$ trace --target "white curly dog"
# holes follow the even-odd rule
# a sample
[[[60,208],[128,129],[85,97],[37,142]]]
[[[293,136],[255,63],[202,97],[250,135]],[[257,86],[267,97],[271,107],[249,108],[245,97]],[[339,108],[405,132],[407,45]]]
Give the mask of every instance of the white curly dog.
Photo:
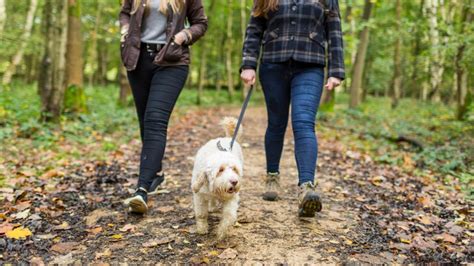
[[[221,122],[227,137],[213,139],[200,148],[195,158],[191,187],[193,192],[193,198],[197,230],[199,234],[208,234],[208,213],[214,211],[220,204],[222,207],[222,217],[217,230],[217,235],[218,239],[223,239],[236,221],[239,204],[239,193],[241,186],[243,171],[243,158],[241,146],[235,141],[231,152],[230,147],[231,137],[236,129],[237,119],[226,117]]]

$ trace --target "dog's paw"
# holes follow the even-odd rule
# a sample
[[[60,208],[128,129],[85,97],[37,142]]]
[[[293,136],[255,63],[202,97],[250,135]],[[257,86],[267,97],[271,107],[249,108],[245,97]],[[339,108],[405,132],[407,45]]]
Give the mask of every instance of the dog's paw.
[[[196,227],[196,233],[202,235],[207,234],[208,232],[208,224],[203,222],[197,222]]]
[[[219,226],[216,233],[217,234],[217,238],[219,241],[225,239],[228,234],[229,227],[228,229],[228,227],[220,226]]]

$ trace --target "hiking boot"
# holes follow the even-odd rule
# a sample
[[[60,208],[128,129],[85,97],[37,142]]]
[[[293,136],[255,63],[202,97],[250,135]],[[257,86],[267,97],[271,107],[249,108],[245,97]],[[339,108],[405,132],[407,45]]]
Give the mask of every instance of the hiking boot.
[[[148,210],[147,201],[147,190],[141,187],[136,190],[136,191],[133,196],[129,198],[124,201],[124,204],[129,207],[129,212],[141,214],[145,214]]]
[[[322,208],[321,201],[319,195],[315,191],[315,185],[311,182],[307,182],[300,185],[300,189],[298,197],[299,199],[299,208],[298,213],[299,217],[314,217],[316,212],[320,212]]]
[[[276,201],[278,198],[278,194],[281,190],[280,183],[280,178],[279,173],[267,173],[267,175],[265,179],[265,192],[262,196],[263,199],[267,201]]]
[[[156,176],[152,182],[148,191],[148,195],[152,195],[157,194],[160,189],[161,189],[161,185],[163,185],[165,179],[164,174],[165,173],[160,173],[156,175]]]

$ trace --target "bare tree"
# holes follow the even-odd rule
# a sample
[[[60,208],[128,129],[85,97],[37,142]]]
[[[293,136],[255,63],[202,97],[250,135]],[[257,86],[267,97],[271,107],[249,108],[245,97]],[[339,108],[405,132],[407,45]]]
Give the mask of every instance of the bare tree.
[[[8,67],[5,72],[2,80],[2,84],[5,85],[10,83],[14,74],[15,74],[17,66],[21,63],[27,45],[30,38],[35,14],[37,8],[38,0],[31,0],[24,27],[22,36],[20,37],[19,46],[17,51]]]
[[[84,77],[83,66],[83,45],[80,16],[81,18],[81,5],[80,0],[68,0],[68,29],[67,33],[66,72],[66,92],[65,107],[68,111],[78,113],[87,111],[83,84]]]
[[[124,106],[127,104],[127,100],[128,94],[129,96],[131,92],[131,88],[127,78],[127,72],[124,66],[120,64],[118,76],[120,89],[119,97],[118,101],[119,105]]]
[[[455,61],[455,70],[456,74],[455,79],[457,102],[457,116],[456,114],[458,120],[463,120],[468,109],[467,103],[468,89],[468,76],[469,72],[462,63],[467,45],[465,41],[464,41],[458,46]],[[472,21],[473,23],[474,14],[470,11],[468,6],[466,5],[463,9],[461,17],[462,22],[460,28],[460,33],[463,33],[466,25],[471,25]]]
[[[228,9],[227,20],[227,28],[226,32],[227,36],[226,41],[227,46],[226,47],[225,58],[227,74],[227,84],[230,97],[234,96],[234,76],[233,72],[232,53],[232,49],[234,44],[233,37],[233,16],[232,14],[233,10],[232,3],[233,5],[233,0],[228,0],[228,6],[227,4]]]
[[[2,36],[6,20],[6,15],[7,17],[5,5],[5,0],[0,0],[0,37]]]
[[[42,121],[60,122],[59,121],[63,105],[65,86],[66,60],[67,29],[68,27],[67,17],[68,11],[68,2],[61,0],[46,0],[43,8],[45,24],[44,31],[44,54],[41,66],[38,84],[38,90],[40,95],[42,106]]]
[[[353,68],[351,88],[351,92],[350,107],[353,108],[357,107],[361,101],[361,94],[362,88],[361,88],[366,57],[367,49],[369,42],[369,28],[366,24],[360,34],[360,40],[357,51],[356,59]],[[373,5],[372,0],[365,0],[364,12],[362,18],[363,22],[367,23],[370,18]]]
[[[396,38],[394,49],[394,73],[393,80],[392,103],[392,108],[395,108],[398,104],[400,98],[401,90],[402,71],[401,66],[401,45],[402,37],[398,34]],[[396,0],[395,6],[396,18],[396,29],[399,33],[402,31],[401,24],[401,0]]]

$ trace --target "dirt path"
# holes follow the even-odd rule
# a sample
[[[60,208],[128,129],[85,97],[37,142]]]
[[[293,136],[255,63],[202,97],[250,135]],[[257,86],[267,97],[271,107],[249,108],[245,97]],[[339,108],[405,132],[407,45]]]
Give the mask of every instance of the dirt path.
[[[285,192],[279,202],[265,202],[259,198],[264,189],[261,180],[265,163],[263,144],[265,113],[263,108],[253,108],[248,111],[244,126],[245,183],[242,191],[238,222],[227,241],[216,242],[212,230],[209,236],[194,235],[194,223],[190,188],[190,176],[194,152],[206,141],[221,134],[217,123],[228,110],[220,109],[193,111],[173,122],[170,132],[165,166],[168,170],[167,184],[160,194],[150,198],[151,211],[144,217],[126,214],[121,202],[132,190],[136,181],[137,155],[139,143],[126,144],[105,163],[92,163],[65,175],[53,188],[43,187],[49,194],[31,189],[14,204],[29,202],[29,216],[21,223],[32,230],[33,236],[25,240],[0,239],[0,250],[4,250],[0,263],[4,262],[103,263],[183,262],[202,263],[236,262],[240,263],[337,264],[351,262],[377,263],[442,262],[472,262],[472,206],[465,202],[457,191],[444,188],[439,182],[419,178],[390,167],[376,164],[368,156],[347,150],[338,142],[329,140],[332,136],[321,136],[318,169],[319,188],[323,196],[323,210],[316,219],[302,220],[296,218],[297,173],[293,155],[292,133],[288,131],[281,168]],[[211,229],[219,222],[216,214],[210,218]],[[239,110],[233,109],[229,112],[236,116]],[[11,207],[19,213],[25,209]]]

